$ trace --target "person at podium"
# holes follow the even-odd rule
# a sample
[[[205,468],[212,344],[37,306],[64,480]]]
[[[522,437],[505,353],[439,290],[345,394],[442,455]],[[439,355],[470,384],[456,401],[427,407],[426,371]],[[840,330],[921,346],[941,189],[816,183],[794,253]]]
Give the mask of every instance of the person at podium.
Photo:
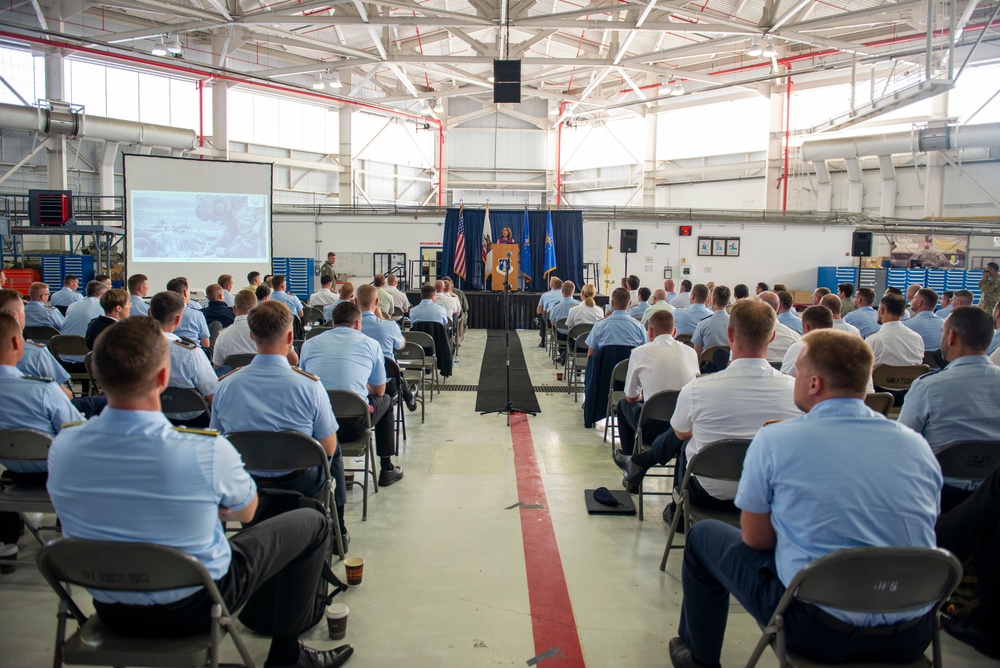
[[[512,232],[510,227],[504,226],[501,232],[501,236],[497,239],[496,244],[515,244],[517,243],[513,238]]]

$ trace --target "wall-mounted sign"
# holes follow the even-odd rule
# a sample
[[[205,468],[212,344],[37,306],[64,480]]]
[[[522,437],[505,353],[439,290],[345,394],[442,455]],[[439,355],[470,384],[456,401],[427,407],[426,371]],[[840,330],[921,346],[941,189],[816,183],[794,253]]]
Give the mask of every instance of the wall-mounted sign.
[[[698,256],[719,256],[738,257],[740,254],[740,248],[741,242],[740,238],[730,238],[698,237]]]

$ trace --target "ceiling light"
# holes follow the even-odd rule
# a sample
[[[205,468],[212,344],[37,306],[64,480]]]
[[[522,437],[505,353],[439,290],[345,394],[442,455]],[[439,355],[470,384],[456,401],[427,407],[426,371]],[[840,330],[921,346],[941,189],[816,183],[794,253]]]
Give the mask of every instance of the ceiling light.
[[[166,46],[166,50],[171,54],[175,55],[175,56],[183,54],[183,49],[182,45],[178,36],[174,36],[167,42]]]
[[[769,59],[777,56],[777,52],[772,39],[770,36],[767,39],[766,44],[762,51],[762,56]]]
[[[421,105],[420,113],[425,116],[429,116],[431,113],[431,105],[426,98]]]
[[[330,75],[330,80],[328,85],[332,89],[340,89],[343,85],[341,81],[339,72],[334,71]]]
[[[444,109],[443,105],[439,98],[434,100],[433,111],[436,113],[443,113]]]
[[[488,75],[486,80],[490,83],[494,83],[495,82],[495,78],[493,74],[489,74],[491,75]]]
[[[682,83],[678,81],[672,87],[670,91],[670,96],[680,96],[684,95],[684,89]]]
[[[760,45],[760,41],[756,36],[752,40],[751,45],[747,52],[747,55],[753,57],[758,57],[762,55],[763,51]]]
[[[658,95],[662,96],[670,94],[672,87],[668,78],[661,79],[658,91]]]
[[[157,56],[164,56],[169,55],[165,43],[164,37],[161,36],[156,43],[151,51],[152,55]]]
[[[323,90],[325,87],[325,83],[321,75],[319,75],[312,84],[312,88],[315,90]]]
[[[554,117],[559,115],[559,105],[551,105],[548,112],[549,116],[553,116]]]

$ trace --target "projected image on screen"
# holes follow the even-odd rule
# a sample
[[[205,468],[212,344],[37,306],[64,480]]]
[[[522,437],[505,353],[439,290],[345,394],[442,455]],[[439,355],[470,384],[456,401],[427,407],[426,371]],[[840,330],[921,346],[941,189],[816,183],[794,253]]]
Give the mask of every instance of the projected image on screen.
[[[130,206],[132,214],[132,258],[137,261],[162,262],[182,260],[189,262],[249,261],[268,262],[268,197],[261,195],[214,193],[143,191],[132,191]]]

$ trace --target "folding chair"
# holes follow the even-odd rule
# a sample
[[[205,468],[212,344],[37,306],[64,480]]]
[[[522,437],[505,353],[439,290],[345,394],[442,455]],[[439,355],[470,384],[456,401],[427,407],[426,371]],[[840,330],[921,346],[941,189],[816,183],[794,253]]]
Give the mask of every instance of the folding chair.
[[[566,340],[559,340],[558,329],[566,329],[566,319],[559,319],[554,323],[552,328],[553,346],[551,353],[552,360],[554,366],[558,366],[557,359],[561,352],[567,351],[568,335]]]
[[[691,341],[693,335],[687,334],[678,334],[675,338],[676,340],[689,346],[693,348],[693,344]]]
[[[322,308],[311,306],[304,306],[302,320],[303,326],[308,325],[313,326],[323,324],[323,313]]]
[[[332,329],[332,326],[318,326],[312,328],[304,333],[303,341],[307,340],[326,332]]]
[[[874,411],[878,412],[887,417],[893,405],[895,398],[890,392],[875,392],[867,394],[864,400],[866,405]]]
[[[60,331],[54,327],[48,326],[31,326],[23,328],[23,338],[40,343],[45,343],[55,336],[60,335]]]
[[[423,347],[411,341],[407,341],[403,349],[396,351],[396,361],[400,369],[403,382],[409,383],[413,380],[418,388],[416,399],[421,405],[421,424],[425,419],[425,409],[424,392],[427,373],[426,355]],[[405,425],[404,427],[404,441],[405,439]]]
[[[610,431],[611,435],[612,452],[615,449],[618,420],[616,412],[616,408],[620,400],[625,397],[624,386],[628,371],[629,359],[624,359],[617,363],[612,372],[608,396],[607,413],[608,417],[605,421],[605,426],[603,442],[607,442],[608,431]]]
[[[171,418],[170,415],[200,412],[210,419],[211,411],[208,402],[198,391],[192,388],[167,387],[160,397],[162,413],[166,414],[171,423],[175,424],[179,421],[186,421],[195,418]]]
[[[246,353],[242,354],[235,354],[229,355],[224,358],[224,366],[227,366],[233,369],[249,365],[257,355],[253,353]]]
[[[88,375],[90,387],[89,388],[89,396],[95,396],[100,395],[102,391],[94,373],[93,370],[92,352],[88,352],[84,359],[84,366]]]
[[[906,393],[914,380],[930,371],[930,367],[924,364],[906,366],[878,365],[874,367],[872,376],[874,388],[878,391],[887,390],[893,394],[895,398],[894,406],[899,407],[904,403]]]
[[[362,521],[367,521],[369,474],[371,474],[371,483],[374,494],[378,492],[377,473],[375,469],[375,459],[373,439],[373,433],[368,403],[350,391],[332,389],[327,391],[334,413],[338,420],[342,420],[350,418],[363,418],[365,422],[365,430],[359,438],[349,441],[338,439],[338,445],[345,460],[345,471],[364,472],[363,482],[354,484],[362,486],[363,491],[363,508]],[[346,458],[364,458],[363,468],[346,468]]]
[[[440,378],[438,368],[435,342],[432,336],[425,332],[411,330],[404,333],[404,339],[408,342],[412,342],[422,347],[424,351],[424,366],[431,380],[430,387],[430,401],[433,401],[434,389],[438,387],[438,393],[440,393]]]
[[[61,305],[57,305],[53,307],[55,308],[64,316],[66,315],[68,308],[68,306]]]
[[[838,551],[819,558],[801,569],[792,579],[767,625],[762,628],[762,635],[746,667],[754,668],[768,645],[774,650],[780,666],[820,666],[831,665],[806,657],[787,647],[784,615],[793,601],[853,612],[874,614],[900,612],[932,606],[935,619],[932,642],[932,660],[924,656],[911,663],[893,665],[941,667],[940,611],[962,578],[962,565],[955,556],[941,548],[895,547],[861,547]],[[891,625],[885,637],[891,637]]]
[[[85,358],[89,351],[84,337],[75,335],[60,335],[52,336],[48,341],[47,346],[49,350],[64,367],[67,363],[61,358],[65,357],[76,356],[81,358]],[[89,380],[90,376],[86,371],[68,371],[72,382],[79,381],[82,383]]]
[[[16,512],[24,522],[26,527],[39,544],[44,546],[45,542],[40,535],[40,531],[58,531],[58,526],[35,525],[25,513],[43,513],[54,514],[55,512],[45,485],[19,485],[6,478],[0,478],[0,512]],[[30,461],[35,462],[47,460],[48,452],[53,436],[37,430],[25,428],[0,430],[0,459],[15,461]]]
[[[216,341],[220,332],[222,331],[223,327],[222,323],[219,321],[214,321],[209,323],[208,327],[210,335],[210,347],[214,347]]]
[[[567,353],[567,362],[566,381],[574,395],[574,403],[579,402],[579,393],[584,387],[584,377],[587,365],[588,353],[587,339],[592,325],[575,325],[571,334],[576,333],[572,346]],[[576,332],[578,327],[587,327],[587,329]]]
[[[239,634],[238,627],[207,570],[196,558],[176,548],[153,544],[69,539],[62,539],[43,547],[37,558],[39,570],[60,598],[53,664],[57,668],[64,665],[218,666],[220,643],[227,635],[231,638],[245,665],[252,668],[254,663]],[[67,584],[98,590],[124,592],[166,591],[190,587],[203,587],[212,600],[210,632],[199,635],[175,638],[121,636],[109,630],[95,614],[88,618],[76,603]],[[80,628],[66,639],[66,624],[71,616]]]
[[[730,348],[727,346],[710,346],[702,350],[700,361],[701,366],[707,363],[712,363],[716,366],[716,371],[722,371],[726,365],[720,366],[722,359],[728,360],[730,356]]]
[[[404,383],[406,383],[399,365],[393,357],[384,356],[384,364],[386,375],[387,383],[394,379],[397,392],[396,393],[393,402],[395,429],[395,453],[398,457],[399,451],[400,432],[402,432],[404,443],[406,439],[405,426],[405,413],[403,409],[404,403],[402,393]]]
[[[992,471],[1000,465],[1000,441],[957,441],[945,445],[935,453],[944,477],[949,478],[980,482],[990,475]]]
[[[676,506],[667,541],[659,569],[664,571],[681,516],[684,517],[685,529],[689,530],[698,521],[711,518],[720,520],[739,527],[740,519],[740,512],[714,511],[695,506],[689,499],[689,482],[692,474],[716,480],[738,482],[742,474],[744,458],[750,443],[749,439],[722,439],[708,444],[690,459],[687,465],[681,487],[673,491],[673,500]]]
[[[330,472],[329,458],[322,446],[317,440],[303,433],[293,430],[276,431],[250,431],[229,433],[225,436],[240,454],[247,470],[268,472],[283,471],[295,471],[319,467],[324,473],[324,487],[317,500],[321,502],[326,513],[333,523],[339,529],[338,521],[332,510],[335,504],[331,500],[335,485]],[[340,531],[335,529],[337,551],[342,560],[345,556],[345,551]]]
[[[635,453],[641,453],[645,448],[645,437],[643,433],[643,423],[647,420],[659,420],[665,422],[669,422],[673,414],[680,391],[663,391],[655,394],[645,401],[639,417],[636,432]],[[665,468],[669,469],[669,473],[663,474],[652,474],[647,472],[640,483],[638,492],[639,500],[639,520],[644,521],[643,511],[645,495],[662,496],[668,496],[672,492],[646,492],[644,488],[646,477],[658,478],[673,477],[674,466],[667,465]]]

